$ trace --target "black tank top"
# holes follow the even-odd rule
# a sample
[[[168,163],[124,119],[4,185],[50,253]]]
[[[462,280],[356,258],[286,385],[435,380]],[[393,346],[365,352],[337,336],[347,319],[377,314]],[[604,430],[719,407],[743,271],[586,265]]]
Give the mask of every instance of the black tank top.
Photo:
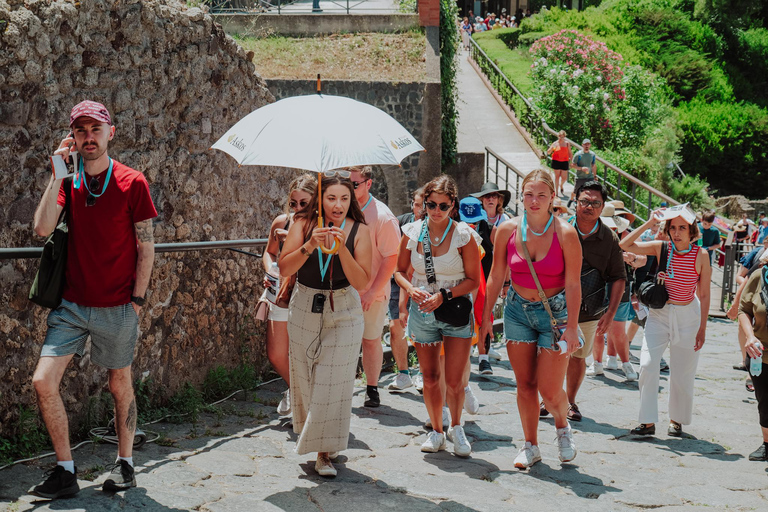
[[[297,272],[297,278],[298,282],[308,287],[317,289],[326,290],[331,289],[330,283],[331,267],[333,274],[333,289],[336,290],[349,286],[349,282],[345,275],[338,255],[333,255],[332,261],[326,274],[325,278],[321,283],[318,254],[318,250],[314,250],[310,255],[305,263]],[[359,226],[359,222],[355,222],[347,238],[346,247],[354,257],[354,241]],[[324,255],[323,260],[324,259],[329,255]]]

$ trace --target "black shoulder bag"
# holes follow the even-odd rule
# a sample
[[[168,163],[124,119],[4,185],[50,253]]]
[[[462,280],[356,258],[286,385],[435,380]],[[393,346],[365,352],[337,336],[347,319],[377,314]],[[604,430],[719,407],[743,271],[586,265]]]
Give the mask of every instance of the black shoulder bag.
[[[456,327],[464,327],[470,323],[472,311],[472,301],[466,296],[459,296],[443,302],[434,312],[435,318],[440,321]],[[434,264],[431,251],[431,244],[427,227],[426,218],[423,222],[422,240],[425,262],[425,268],[428,284],[435,285],[437,281],[434,269]]]
[[[661,256],[656,273],[647,277],[646,280],[639,285],[637,295],[640,302],[653,309],[660,309],[665,306],[669,298],[669,296],[664,283],[664,279],[658,275],[666,271],[667,261],[670,256],[671,244],[667,242],[662,242]]]
[[[66,280],[66,269],[68,246],[68,215],[72,178],[64,179],[62,186],[65,187],[65,204],[53,233],[46,240],[40,260],[39,268],[29,293],[29,300],[43,307],[54,309],[60,305]]]

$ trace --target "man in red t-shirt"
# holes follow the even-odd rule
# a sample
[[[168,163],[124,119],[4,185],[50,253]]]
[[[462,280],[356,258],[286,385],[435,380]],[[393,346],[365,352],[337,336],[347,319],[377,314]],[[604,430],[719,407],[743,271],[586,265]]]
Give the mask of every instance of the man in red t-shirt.
[[[68,234],[68,255],[66,267],[66,283],[61,304],[49,314],[47,334],[33,379],[39,406],[57,456],[57,465],[44,482],[30,490],[31,494],[51,499],[76,494],[79,489],[69,441],[68,419],[59,390],[61,379],[73,356],[83,356],[89,335],[91,340],[90,360],[108,369],[110,390],[114,398],[116,415],[115,427],[118,435],[118,457],[111,476],[103,485],[104,490],[117,491],[135,486],[132,451],[137,419],[137,409],[132,385],[131,366],[138,333],[138,319],[149,282],[154,258],[152,218],[158,216],[151,199],[147,181],[141,173],[111,159],[107,153],[108,142],[116,135],[110,114],[103,104],[84,100],[73,108],[70,115],[70,134],[63,139],[56,153],[67,160],[76,149],[79,156],[74,180],[66,186],[52,176],[34,216],[34,229],[38,235],[46,237],[53,231],[63,208],[67,206]]]

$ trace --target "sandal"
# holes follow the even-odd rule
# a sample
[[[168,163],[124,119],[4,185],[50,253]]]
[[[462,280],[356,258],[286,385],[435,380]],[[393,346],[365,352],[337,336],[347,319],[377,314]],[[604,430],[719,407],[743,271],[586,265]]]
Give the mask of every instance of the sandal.
[[[753,393],[756,391],[755,390],[751,377],[749,377],[746,379],[745,386],[746,390],[751,393]]]

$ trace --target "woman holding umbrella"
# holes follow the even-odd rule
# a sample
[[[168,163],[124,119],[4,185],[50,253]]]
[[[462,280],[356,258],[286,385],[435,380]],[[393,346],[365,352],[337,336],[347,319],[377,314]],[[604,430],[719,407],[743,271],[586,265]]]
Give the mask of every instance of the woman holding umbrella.
[[[296,450],[299,454],[318,452],[315,470],[322,476],[336,476],[337,472],[331,461],[338,451],[346,449],[348,440],[355,369],[360,351],[363,332],[363,314],[358,290],[365,289],[369,280],[371,253],[370,236],[360,207],[356,201],[349,170],[323,172],[318,190],[305,210],[296,214],[287,236],[279,262],[280,274],[287,275],[297,274],[297,283],[290,301],[288,323],[291,391],[294,432],[299,434]]]

